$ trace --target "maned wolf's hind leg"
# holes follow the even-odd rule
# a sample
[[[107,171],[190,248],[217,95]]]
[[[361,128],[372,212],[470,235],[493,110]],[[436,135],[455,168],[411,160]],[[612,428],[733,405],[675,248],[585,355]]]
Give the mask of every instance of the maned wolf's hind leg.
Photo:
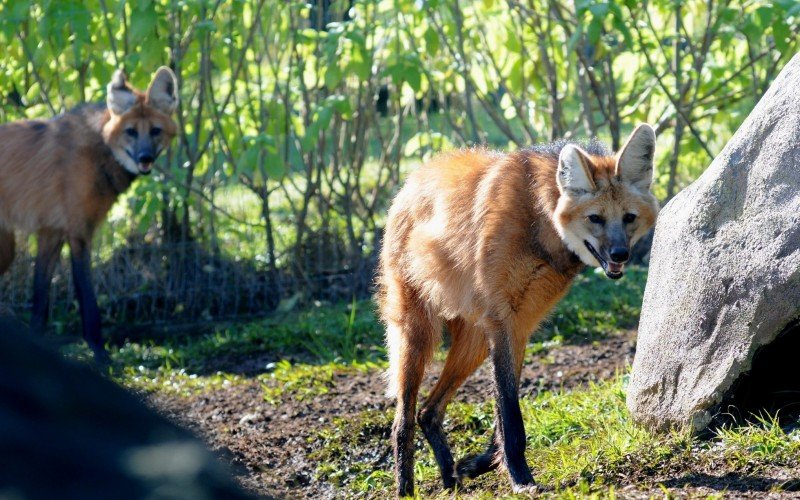
[[[61,234],[53,231],[42,230],[37,233],[37,253],[34,273],[32,311],[30,329],[34,334],[44,334],[49,314],[49,294],[53,273],[64,242]]]
[[[485,333],[472,326],[467,326],[461,318],[446,322],[451,336],[451,345],[441,375],[419,413],[418,420],[424,434],[434,453],[445,488],[455,488],[457,479],[454,461],[442,426],[447,406],[458,389],[470,374],[484,361],[488,354]]]
[[[0,228],[0,275],[7,271],[13,261],[15,254],[15,239],[13,231],[2,228]]]
[[[101,333],[101,327],[100,314],[91,280],[90,243],[86,240],[79,238],[70,238],[71,260],[75,290],[79,303],[83,327],[83,336],[94,354],[97,361],[104,363],[109,362],[108,355],[104,348]]]
[[[488,445],[485,451],[478,455],[471,455],[459,460],[456,467],[459,479],[466,477],[473,478],[496,469],[503,458],[502,448],[503,448],[500,407],[498,402],[495,406],[494,428]],[[527,343],[527,335],[516,335],[513,341],[513,361],[515,372],[515,387],[518,393],[519,382],[524,361],[525,347]],[[524,440],[524,433],[522,439]]]
[[[387,327],[390,354],[390,384],[396,388],[396,411],[392,431],[394,447],[395,471],[398,497],[414,495],[414,444],[415,416],[417,397],[427,363],[431,358],[435,342],[438,337],[438,327],[422,305],[412,300],[412,304],[404,303],[406,305],[401,322],[389,321]]]

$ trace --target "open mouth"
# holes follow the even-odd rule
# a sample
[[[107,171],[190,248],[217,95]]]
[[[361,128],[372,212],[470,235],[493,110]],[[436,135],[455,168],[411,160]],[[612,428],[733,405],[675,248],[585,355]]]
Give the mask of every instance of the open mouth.
[[[601,265],[607,277],[611,279],[618,279],[623,276],[624,264],[620,263],[611,262],[601,257],[600,253],[587,241],[584,240],[584,244],[590,252]]]
[[[143,175],[148,175],[152,172],[153,161],[147,162],[141,162],[137,161],[136,156],[129,150],[125,148],[125,153],[136,163],[139,173]]]

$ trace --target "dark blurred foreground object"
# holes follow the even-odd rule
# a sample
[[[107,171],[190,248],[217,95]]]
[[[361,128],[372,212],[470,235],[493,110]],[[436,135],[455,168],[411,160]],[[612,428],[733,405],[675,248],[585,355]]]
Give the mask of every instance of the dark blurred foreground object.
[[[166,498],[175,499],[252,498],[234,483],[228,471],[197,439],[149,409],[134,396],[85,367],[65,360],[57,354],[39,345],[26,333],[28,328],[0,309],[0,498],[38,499],[71,498],[89,499]]]

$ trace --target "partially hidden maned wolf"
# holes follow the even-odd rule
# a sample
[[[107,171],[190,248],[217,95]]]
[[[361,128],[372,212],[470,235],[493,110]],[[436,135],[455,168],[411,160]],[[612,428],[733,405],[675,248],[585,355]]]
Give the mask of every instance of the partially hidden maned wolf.
[[[619,153],[613,156],[596,140],[582,146],[563,142],[503,154],[478,148],[441,154],[412,174],[393,201],[387,221],[379,267],[377,300],[386,329],[389,356],[388,395],[397,399],[392,435],[398,497],[414,494],[414,429],[417,421],[433,451],[445,487],[453,488],[465,477],[473,478],[494,469],[503,461],[515,492],[535,490],[535,482],[525,459],[525,436],[518,398],[520,372],[529,336],[567,291],[573,278],[586,266],[600,266],[611,279],[621,278],[633,243],[649,231],[657,218],[658,202],[651,192],[655,135],[649,124],[637,127]],[[492,361],[496,402],[494,432],[486,452],[455,463],[442,428],[446,407],[460,385],[489,356]],[[417,395],[427,366],[439,341],[443,322],[447,327],[452,341],[441,375],[417,415]]]
[[[46,325],[49,308],[49,289],[54,269],[64,243],[70,246],[73,280],[81,314],[83,336],[98,360],[108,361],[101,334],[101,319],[90,275],[90,257],[92,236],[120,194],[125,191],[138,176],[149,174],[155,160],[177,133],[177,125],[172,118],[178,102],[176,77],[168,67],[158,69],[145,93],[134,89],[121,71],[116,71],[107,89],[107,104],[85,105],[47,121],[36,120],[12,122],[0,126],[0,273],[5,272],[13,261],[15,249],[14,230],[36,234],[37,252],[35,264],[31,324],[31,331],[42,332]]]

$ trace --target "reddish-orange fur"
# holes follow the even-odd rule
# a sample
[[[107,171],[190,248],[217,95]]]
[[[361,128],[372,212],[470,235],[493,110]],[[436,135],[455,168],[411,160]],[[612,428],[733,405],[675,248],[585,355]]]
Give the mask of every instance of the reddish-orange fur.
[[[129,85],[121,71],[116,73],[108,88],[108,99],[106,105],[87,105],[47,121],[19,121],[0,126],[0,264],[0,274],[8,268],[14,257],[14,230],[37,234],[37,248],[31,329],[41,332],[47,321],[49,283],[63,243],[70,245],[74,282],[83,320],[84,336],[98,356],[105,357],[100,334],[100,316],[90,278],[90,253],[92,236],[120,194],[127,189],[139,173],[146,174],[160,151],[167,147],[177,132],[177,126],[171,117],[177,103],[175,76],[168,68],[160,68],[146,92],[140,92]]]
[[[119,194],[129,187],[133,179],[111,156],[107,145],[119,140],[123,130],[130,126],[143,129],[156,125],[164,130],[163,143],[168,144],[177,131],[177,126],[171,117],[144,104],[145,95],[136,91],[138,103],[122,116],[113,115],[105,106],[98,108],[88,106],[48,121],[26,121],[10,123],[0,126],[0,201],[0,226],[31,232],[42,230],[57,231],[68,237],[80,237],[89,239],[116,200]]]
[[[518,380],[528,337],[567,291],[573,278],[585,265],[566,245],[555,226],[573,224],[593,204],[605,205],[605,209],[622,217],[623,206],[635,206],[642,224],[636,233],[644,233],[656,219],[652,204],[619,179],[616,157],[586,155],[587,166],[601,193],[576,203],[556,217],[555,212],[562,193],[556,180],[559,157],[534,150],[503,154],[481,149],[468,149],[439,155],[411,175],[394,200],[388,216],[380,262],[377,299],[383,321],[387,324],[387,341],[390,359],[388,396],[398,397],[394,432],[399,495],[413,493],[412,447],[406,446],[412,434],[417,392],[426,368],[438,344],[443,321],[450,333],[451,345],[442,373],[417,417],[437,456],[445,485],[452,486],[457,475],[441,430],[444,409],[460,385],[492,352],[495,365],[510,367]],[[514,482],[526,484],[524,470]]]

